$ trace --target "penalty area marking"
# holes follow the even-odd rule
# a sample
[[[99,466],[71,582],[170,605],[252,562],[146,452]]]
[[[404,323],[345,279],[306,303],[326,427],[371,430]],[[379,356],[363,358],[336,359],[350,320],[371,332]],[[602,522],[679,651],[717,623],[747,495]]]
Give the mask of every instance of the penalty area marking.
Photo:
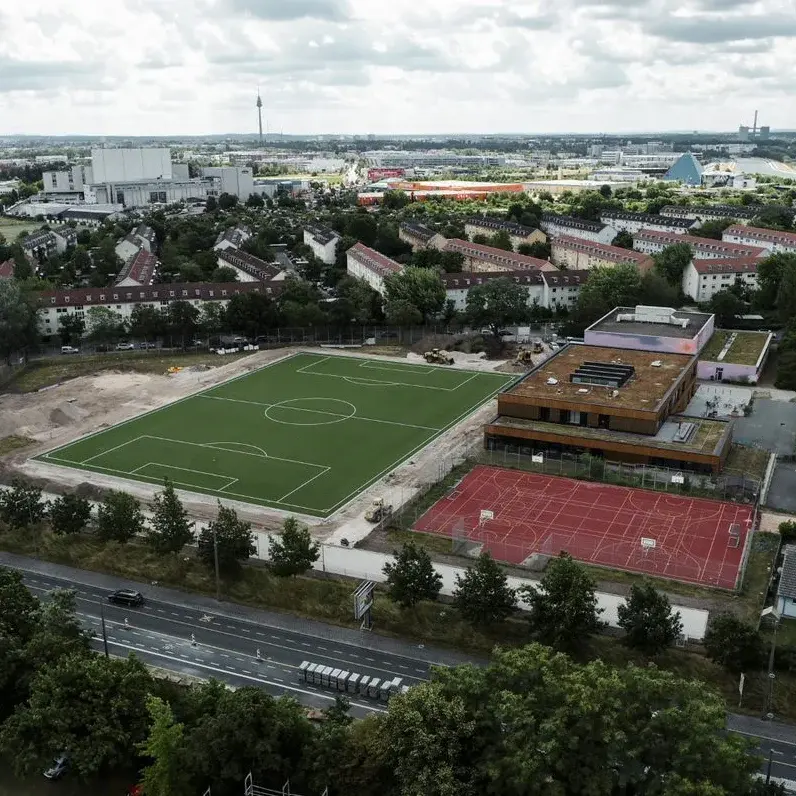
[[[149,462],[131,471],[130,475],[136,474],[150,466],[185,472],[193,473],[220,479],[228,482],[216,491],[224,491],[235,483],[237,483],[239,479],[214,473],[165,464],[160,462]],[[194,485],[194,488],[201,488],[197,485]]]

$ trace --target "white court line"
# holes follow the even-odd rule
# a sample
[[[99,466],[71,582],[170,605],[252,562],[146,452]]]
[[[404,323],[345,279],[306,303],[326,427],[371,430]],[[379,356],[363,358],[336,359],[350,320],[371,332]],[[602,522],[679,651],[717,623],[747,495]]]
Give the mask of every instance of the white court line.
[[[306,368],[312,367],[316,365],[319,365],[331,359],[331,356],[327,356],[323,358],[310,363],[296,370],[295,372],[302,373],[306,372]]]
[[[429,431],[439,431],[439,429],[425,426],[407,423],[364,417],[355,414],[350,416],[328,411],[311,409],[252,401],[240,399],[225,398],[217,396],[199,396],[215,400],[234,402],[268,408],[276,407],[284,410],[317,414],[340,418],[344,420],[358,420],[395,426],[412,428]],[[385,382],[377,382],[381,385]]]
[[[400,364],[398,367],[391,367],[380,364],[372,363],[366,360],[360,364],[360,368],[382,370],[389,372],[398,372],[402,371],[406,372],[415,373],[419,375],[428,375],[433,372],[441,372],[438,368],[434,368],[427,366],[418,365],[418,366]],[[424,370],[412,370],[413,367],[424,368]]]
[[[277,503],[281,503],[296,492],[303,488],[309,484],[313,481],[322,476],[327,474],[332,468],[327,466],[326,470],[317,474],[300,485],[275,502]]]
[[[142,438],[140,436],[136,438],[129,440],[103,452],[90,457],[79,462],[79,464],[84,464],[98,458],[110,453],[135,442]]]
[[[145,468],[150,465],[204,475],[220,479],[226,480],[229,482],[217,491],[222,491],[226,489],[234,483],[236,483],[239,479],[221,475],[217,473],[213,473],[161,463],[162,462],[150,462],[146,465],[131,472],[131,474]]]

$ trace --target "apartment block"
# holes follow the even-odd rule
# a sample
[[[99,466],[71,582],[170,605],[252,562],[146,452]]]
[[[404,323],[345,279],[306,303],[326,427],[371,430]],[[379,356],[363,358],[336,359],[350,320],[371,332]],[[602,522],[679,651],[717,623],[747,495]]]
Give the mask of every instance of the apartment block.
[[[606,244],[602,244],[567,236],[561,236],[551,239],[551,261],[559,268],[575,270],[590,270],[597,267],[612,267],[619,264],[627,263],[635,265],[643,272],[651,269],[654,263],[651,256],[632,250]]]

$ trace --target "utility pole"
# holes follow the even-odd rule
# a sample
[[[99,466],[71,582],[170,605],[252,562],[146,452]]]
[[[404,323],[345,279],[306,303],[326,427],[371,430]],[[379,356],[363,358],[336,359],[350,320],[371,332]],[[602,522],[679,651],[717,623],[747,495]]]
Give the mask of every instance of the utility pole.
[[[109,658],[109,654],[107,638],[105,621],[104,612],[104,605],[100,602],[101,614],[101,622],[102,634],[104,649],[105,658]]]
[[[774,684],[776,677],[774,669],[775,663],[776,638],[781,615],[774,607],[769,607],[764,609],[761,615],[764,617],[770,615],[774,620],[774,624],[770,649],[768,664],[768,689],[765,719],[772,720],[774,716],[773,709],[773,702]]]
[[[220,602],[220,577],[218,553],[217,535],[214,527],[213,531],[214,557],[216,586],[216,600]]]

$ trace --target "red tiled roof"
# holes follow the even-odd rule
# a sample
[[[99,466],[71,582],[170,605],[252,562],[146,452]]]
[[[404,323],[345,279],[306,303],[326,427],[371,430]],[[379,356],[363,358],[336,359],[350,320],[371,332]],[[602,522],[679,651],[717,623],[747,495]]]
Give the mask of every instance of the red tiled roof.
[[[154,255],[142,248],[138,252],[129,259],[117,278],[116,285],[126,279],[131,279],[139,285],[148,286],[152,284],[154,278],[157,259]]]
[[[737,224],[729,227],[724,231],[723,235],[736,236],[767,242],[778,243],[782,245],[796,247],[796,233],[772,229],[752,227]]]
[[[115,304],[150,302],[156,301],[161,302],[197,300],[207,301],[216,300],[227,300],[233,295],[251,292],[260,292],[270,295],[278,293],[282,288],[282,283],[274,283],[266,286],[259,282],[234,282],[230,283],[193,283],[159,284],[148,286],[86,288],[65,290],[45,291],[38,294],[40,306],[101,306]]]
[[[237,268],[264,282],[270,281],[282,273],[282,269],[272,263],[269,263],[249,253],[239,249],[227,249],[216,252],[217,258],[236,268]]]
[[[542,285],[542,271],[530,269],[515,271],[473,272],[451,273],[442,274],[441,279],[447,290],[462,289],[468,289],[499,278],[508,278],[519,284],[532,285]]]
[[[366,267],[382,276],[399,272],[403,270],[403,266],[375,250],[368,247],[361,243],[357,243],[347,251],[347,255],[353,257],[360,263]]]
[[[467,256],[487,262],[503,264],[513,266],[515,270],[535,269],[551,271],[557,269],[548,261],[501,249],[454,238],[447,241],[445,249],[451,252],[459,252]]]
[[[670,245],[677,243],[687,243],[694,249],[695,253],[704,252],[710,252],[723,254],[727,257],[761,257],[767,254],[765,249],[744,244],[735,244],[696,236],[677,234],[652,230],[642,229],[633,236],[634,240],[639,239]]]
[[[0,279],[11,279],[14,277],[15,269],[15,263],[13,259],[8,260],[0,263]]]
[[[698,274],[721,273],[756,273],[760,262],[760,257],[735,257],[737,258],[719,259],[694,259],[692,263]]]
[[[542,277],[549,287],[577,286],[582,285],[589,277],[592,271],[586,270],[568,270],[566,271],[559,271],[554,273],[548,272],[543,272]]]
[[[577,238],[561,235],[551,241],[551,246],[572,249],[595,255],[614,262],[631,262],[640,265],[644,264],[651,260],[649,255],[620,247],[611,245],[593,242]]]

